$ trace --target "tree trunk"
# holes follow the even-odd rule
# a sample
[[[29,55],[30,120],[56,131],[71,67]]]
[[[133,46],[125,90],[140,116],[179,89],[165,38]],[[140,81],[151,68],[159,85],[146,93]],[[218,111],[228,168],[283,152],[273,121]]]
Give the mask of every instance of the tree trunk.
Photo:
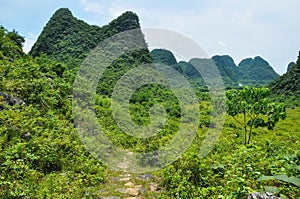
[[[245,140],[245,145],[247,145],[247,129],[246,116],[246,112],[244,112],[244,126]]]
[[[248,144],[250,144],[250,141],[253,128],[253,124],[251,122],[250,130],[249,131]]]

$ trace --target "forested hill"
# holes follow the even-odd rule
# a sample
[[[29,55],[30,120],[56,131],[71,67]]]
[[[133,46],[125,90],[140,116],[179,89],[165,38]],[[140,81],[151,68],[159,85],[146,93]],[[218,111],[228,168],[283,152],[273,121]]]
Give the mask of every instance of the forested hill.
[[[294,66],[290,68],[290,70],[283,75],[272,82],[269,86],[270,87],[273,94],[277,96],[281,96],[283,99],[291,97],[298,98],[300,97],[300,79],[299,81],[300,73],[300,51],[295,65],[292,65]]]
[[[230,86],[238,86],[238,68],[234,62],[234,61],[229,55],[225,55],[219,56],[221,55],[215,55],[217,56],[213,56],[212,58],[220,72],[220,75],[221,73],[225,85]]]
[[[241,61],[238,66],[238,78],[241,83],[245,85],[258,85],[262,84],[264,85],[269,83],[273,80],[279,77],[279,76],[269,64],[267,61],[262,58],[258,56],[257,55],[254,59],[252,58],[248,58]]]
[[[215,63],[223,79],[225,86],[230,87],[236,87],[240,84],[245,85],[267,85],[272,81],[279,77],[279,76],[269,64],[266,60],[258,56],[254,58],[247,58],[241,61],[237,66],[232,58],[228,55],[217,55],[212,57],[212,59]],[[193,69],[192,65],[189,65],[185,62],[177,62],[172,52],[164,49],[155,49],[151,52],[154,62],[159,63],[170,65],[186,76],[196,81],[197,78],[201,78],[201,76],[195,74],[196,70]],[[197,80],[197,86],[200,81]]]
[[[74,17],[69,9],[65,8],[61,8],[55,12],[46,25],[29,53],[31,55],[35,57],[43,53],[49,57],[62,62],[67,63],[70,67],[79,63],[86,57],[90,50],[96,47],[99,42],[117,33],[136,28],[140,28],[139,19],[135,13],[131,12],[126,12],[111,22],[107,25],[100,27],[94,25],[90,25]]]
[[[172,53],[163,49],[152,51],[152,58],[145,44],[142,49],[123,54],[111,63],[101,75],[92,64],[98,64],[97,59],[91,64],[85,64],[77,74],[78,65],[98,42],[121,31],[139,27],[138,17],[133,13],[127,12],[104,27],[91,26],[73,17],[69,9],[60,9],[52,16],[29,55],[21,51],[25,39],[15,31],[8,30],[0,26],[0,198],[10,199],[17,198],[243,198],[256,197],[258,193],[253,191],[266,191],[273,190],[274,195],[284,198],[299,198],[300,192],[300,152],[299,147],[300,133],[299,128],[300,108],[287,109],[287,119],[278,123],[273,132],[269,131],[267,127],[274,127],[278,120],[286,116],[284,107],[265,98],[269,93],[269,89],[246,88],[240,91],[231,90],[227,92],[228,99],[226,104],[235,106],[226,115],[213,109],[223,106],[223,98],[218,89],[211,90],[217,98],[212,98],[206,88],[200,87],[205,83],[190,62],[178,61]],[[271,84],[272,92],[278,94],[299,95],[300,54],[297,63],[284,75]],[[190,92],[184,81],[176,86],[177,81],[165,79],[151,67],[141,71],[138,67],[154,61],[172,66],[186,77],[197,90]],[[217,56],[213,58],[223,77],[234,74],[238,82],[238,68],[230,56]],[[259,68],[271,68],[262,59],[256,58],[245,62],[245,68],[261,73]],[[91,91],[96,82],[90,82],[88,77],[99,76],[96,92]],[[255,127],[252,134],[247,132],[247,125]],[[251,138],[251,143],[246,145],[247,134]],[[260,67],[255,67],[259,60],[264,64]],[[109,45],[118,48],[118,41]],[[154,172],[150,170],[162,168]],[[235,82],[233,78],[228,80]]]

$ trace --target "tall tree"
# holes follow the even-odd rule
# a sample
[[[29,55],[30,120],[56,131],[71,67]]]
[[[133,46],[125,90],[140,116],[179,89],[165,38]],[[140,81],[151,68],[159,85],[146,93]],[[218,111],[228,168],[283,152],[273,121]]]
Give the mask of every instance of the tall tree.
[[[245,145],[250,143],[252,133],[254,128],[262,127],[266,127],[270,130],[273,130],[277,122],[281,119],[286,119],[286,112],[285,107],[282,103],[278,103],[270,102],[267,98],[270,94],[270,90],[267,88],[262,88],[244,87],[244,90],[230,90],[226,92],[227,102],[227,113],[234,118],[237,123],[243,127],[245,135]],[[242,117],[239,116],[242,115]]]

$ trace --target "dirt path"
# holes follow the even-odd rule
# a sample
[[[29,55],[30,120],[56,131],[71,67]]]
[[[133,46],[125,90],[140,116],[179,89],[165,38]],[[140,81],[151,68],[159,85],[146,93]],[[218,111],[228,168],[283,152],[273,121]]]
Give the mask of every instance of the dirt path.
[[[99,191],[100,198],[107,199],[132,199],[153,198],[157,198],[161,191],[158,185],[158,178],[151,174],[138,174],[122,173],[114,171],[111,171],[105,184],[104,189]]]
[[[113,170],[107,170],[107,178],[104,185],[103,189],[99,191],[100,198],[105,199],[148,199],[157,198],[162,191],[159,186],[159,177],[155,176],[155,174],[133,174],[128,172],[129,164],[129,160],[125,158],[124,161],[119,163],[118,167],[124,171],[124,172]]]

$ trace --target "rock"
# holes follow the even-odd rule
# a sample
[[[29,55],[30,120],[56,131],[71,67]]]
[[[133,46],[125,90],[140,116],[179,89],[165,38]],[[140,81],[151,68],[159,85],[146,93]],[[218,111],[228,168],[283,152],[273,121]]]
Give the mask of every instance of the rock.
[[[247,199],[282,199],[280,198],[275,196],[274,197],[272,193],[267,192],[263,194],[258,192],[255,192],[253,193],[249,195],[248,195]]]
[[[147,192],[147,189],[144,188],[140,188],[139,191],[139,193],[143,194]]]
[[[121,174],[123,175],[119,175],[122,177],[131,177],[131,174]]]
[[[23,136],[23,137],[26,141],[30,141],[31,139],[31,134],[29,132],[25,132]]]
[[[142,199],[139,197],[129,197],[127,198],[123,198],[126,199]]]
[[[133,197],[137,196],[141,193],[145,193],[147,190],[144,188],[139,187],[141,186],[135,186],[137,187],[124,188],[117,188],[115,191],[119,192],[123,194],[127,194]]]
[[[16,98],[15,99],[12,95],[4,93],[5,92],[0,92],[0,95],[2,99],[1,101],[5,104],[10,106],[14,106],[17,105],[21,106],[25,105],[25,102],[23,100]],[[4,107],[0,105],[0,111],[4,109]]]
[[[116,182],[121,182],[128,181],[132,178],[128,177],[122,176],[119,178],[111,178],[111,181]]]
[[[157,191],[158,189],[158,184],[156,183],[151,182],[150,185],[150,191]]]
[[[132,178],[120,178],[119,181],[128,181]]]
[[[127,194],[128,193],[127,189],[121,188],[117,188],[115,191],[119,192],[123,194]]]
[[[144,174],[140,175],[137,177],[143,180],[150,180],[154,178],[154,176],[150,174]]]
[[[134,185],[134,183],[133,182],[129,182],[124,185],[128,187],[133,187]]]
[[[140,188],[127,188],[127,193],[132,196],[136,196],[139,195],[140,191]]]

